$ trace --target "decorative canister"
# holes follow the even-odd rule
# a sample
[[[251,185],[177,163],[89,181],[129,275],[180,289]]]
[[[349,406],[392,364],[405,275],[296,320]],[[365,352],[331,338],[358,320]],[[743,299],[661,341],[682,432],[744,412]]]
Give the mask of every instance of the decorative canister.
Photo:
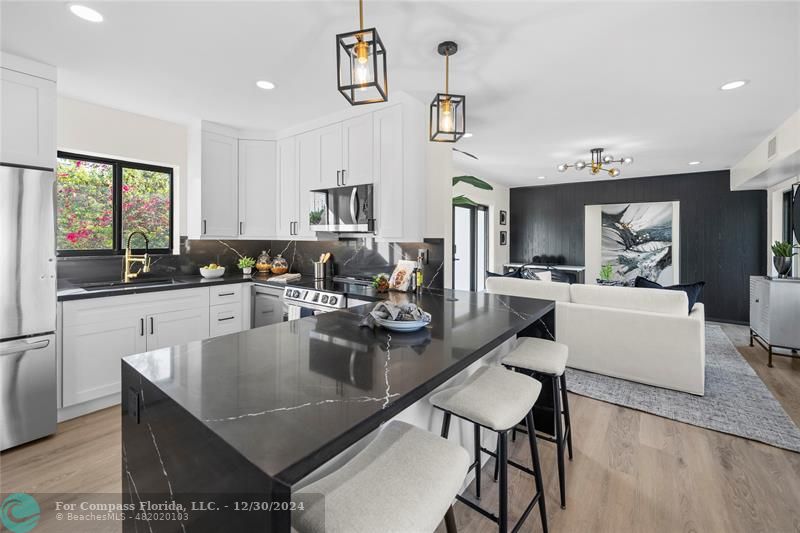
[[[287,273],[289,269],[288,263],[286,259],[281,256],[279,253],[272,262],[271,269],[273,274],[278,275]]]
[[[267,251],[264,249],[258,257],[255,266],[259,273],[269,273],[271,269],[272,261]]]

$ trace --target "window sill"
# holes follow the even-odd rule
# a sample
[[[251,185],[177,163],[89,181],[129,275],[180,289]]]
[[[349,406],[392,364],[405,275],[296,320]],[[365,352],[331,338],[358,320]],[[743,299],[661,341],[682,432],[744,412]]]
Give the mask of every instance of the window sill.
[[[57,262],[61,262],[68,261],[66,262],[79,261],[90,261],[104,260],[108,261],[117,260],[124,260],[124,254],[104,254],[102,255],[77,255],[57,256],[56,258]],[[173,257],[179,257],[181,254],[171,253],[149,253],[150,256],[154,258]]]

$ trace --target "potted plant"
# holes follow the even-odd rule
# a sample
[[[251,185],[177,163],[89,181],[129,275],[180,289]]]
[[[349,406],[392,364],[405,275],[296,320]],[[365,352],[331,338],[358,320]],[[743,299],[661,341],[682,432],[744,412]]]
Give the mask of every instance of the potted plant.
[[[783,241],[775,241],[771,248],[774,256],[773,259],[773,264],[778,273],[779,277],[784,278],[791,271],[792,265],[792,257],[798,254],[794,252],[794,248],[790,243]]]
[[[252,271],[252,267],[256,264],[256,260],[251,257],[247,256],[242,256],[238,262],[238,266],[242,271],[244,275],[250,275]]]
[[[605,282],[609,282],[612,280],[613,272],[613,266],[610,264],[606,264],[601,267],[599,275],[600,280]]]

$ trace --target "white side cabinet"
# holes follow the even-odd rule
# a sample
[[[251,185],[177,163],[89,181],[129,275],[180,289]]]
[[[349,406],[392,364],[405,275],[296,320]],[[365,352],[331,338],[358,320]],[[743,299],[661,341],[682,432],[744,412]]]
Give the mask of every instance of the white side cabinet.
[[[294,234],[294,229],[299,223],[299,187],[297,175],[296,137],[288,137],[277,142],[277,203],[274,210],[275,218],[276,236],[283,238],[291,238]]]
[[[772,367],[772,357],[775,353],[774,348],[781,348],[795,350],[800,349],[800,330],[798,324],[800,313],[800,281],[795,278],[770,278],[763,276],[750,276],[750,317],[751,345],[753,345],[754,335],[767,350],[769,356],[768,365]],[[793,352],[792,356],[799,357]]]
[[[202,139],[201,170],[201,234],[207,237],[235,237],[239,235],[238,201],[238,142],[236,138],[204,130],[201,135]]]
[[[238,204],[239,222],[238,235],[243,238],[253,239],[258,238],[270,238],[276,234],[276,220],[274,211],[271,206],[275,203],[277,186],[276,141],[246,140],[239,139],[238,144],[238,187],[239,199]]]
[[[209,334],[209,287],[149,293],[67,301],[62,304],[62,329],[61,333],[62,401],[64,408],[120,392],[120,358],[146,351],[207,338]]]
[[[56,161],[56,95],[55,68],[38,64],[22,58],[3,53],[0,71],[0,162],[14,164],[54,169]]]

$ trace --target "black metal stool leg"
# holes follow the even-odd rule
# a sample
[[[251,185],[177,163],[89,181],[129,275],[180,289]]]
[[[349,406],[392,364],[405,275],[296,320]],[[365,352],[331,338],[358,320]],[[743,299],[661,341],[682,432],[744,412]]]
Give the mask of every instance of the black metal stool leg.
[[[565,371],[560,378],[565,424],[565,430],[567,439],[568,453],[569,459],[573,461],[573,451],[572,440],[571,421],[570,416],[568,394],[566,382]]]
[[[499,432],[499,439],[500,445],[498,450],[499,474],[499,529],[500,533],[507,533],[508,527],[508,462],[508,432]]]
[[[559,380],[557,376],[552,376],[551,381],[556,435],[555,435],[557,450],[557,460],[561,502],[561,508],[565,509],[566,505],[565,482],[564,449],[562,419],[561,399],[559,389]]]
[[[528,428],[528,435],[535,475],[535,482],[537,491],[539,494],[539,506],[543,533],[548,533],[548,526],[545,499],[545,495],[543,485],[542,474],[534,425],[533,413],[532,409],[526,417]]]
[[[496,444],[494,468],[494,474],[493,476],[494,482],[498,482],[499,470],[499,462],[498,457],[500,445],[500,438],[498,433],[497,440],[497,444]]]
[[[477,500],[481,498],[481,433],[479,424],[474,424],[474,439],[475,469],[475,491]]]
[[[451,417],[451,413],[447,412],[444,412],[441,433],[441,437],[447,439],[449,434],[449,429]]]
[[[457,528],[455,519],[454,512],[452,505],[448,508],[444,518],[446,530],[447,533],[457,533]]]

